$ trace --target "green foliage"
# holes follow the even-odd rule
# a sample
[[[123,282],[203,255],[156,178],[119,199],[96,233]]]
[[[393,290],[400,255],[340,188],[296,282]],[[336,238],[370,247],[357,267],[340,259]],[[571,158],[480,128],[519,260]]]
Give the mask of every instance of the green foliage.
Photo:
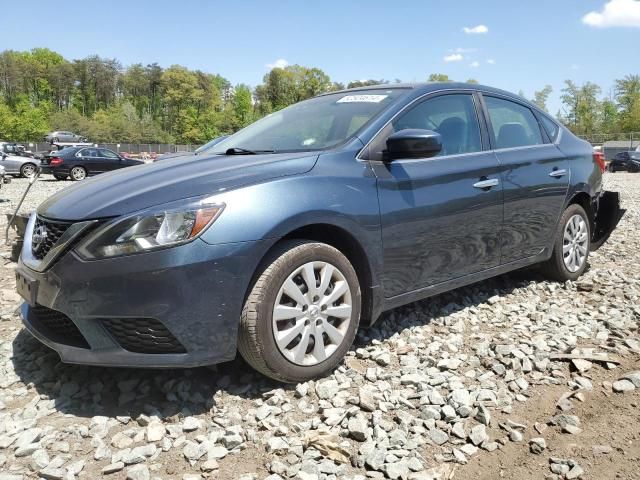
[[[534,92],[534,97],[532,101],[539,107],[544,111],[548,111],[547,106],[547,102],[549,97],[553,91],[553,89],[550,85],[546,85],[542,90]]]
[[[453,81],[447,74],[435,73],[429,75],[428,80],[430,82],[449,82]]]
[[[165,69],[156,64],[134,64],[124,68],[118,60],[92,55],[83,59],[69,60],[46,48],[36,48],[29,51],[3,50],[0,54],[0,139],[23,141],[40,140],[45,133],[54,130],[70,130],[98,142],[145,143],[168,142],[203,143],[219,135],[230,134],[271,112],[322,93],[344,89],[346,84],[332,81],[321,69],[295,65],[273,69],[264,76],[262,83],[253,89],[243,84],[232,86],[225,77],[175,65]],[[630,75],[615,81],[615,96],[610,99],[600,99],[600,88],[592,82],[579,86],[568,80],[561,92],[563,107],[559,118],[578,134],[640,131],[640,75]],[[552,88],[546,85],[542,90],[535,92],[533,101],[545,110]],[[390,82],[382,78],[347,82],[347,88],[371,86]],[[453,81],[447,74],[435,73],[428,76],[429,81],[448,82]],[[469,79],[467,83],[477,83],[475,79]]]

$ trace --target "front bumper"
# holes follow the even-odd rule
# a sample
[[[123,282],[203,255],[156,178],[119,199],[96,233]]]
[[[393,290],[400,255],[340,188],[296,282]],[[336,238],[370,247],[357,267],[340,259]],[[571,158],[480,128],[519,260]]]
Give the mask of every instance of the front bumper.
[[[21,311],[24,326],[40,341],[58,352],[63,362],[107,366],[136,367],[187,367],[212,364],[231,360],[235,357],[237,331],[244,297],[255,268],[269,246],[267,241],[212,245],[198,239],[186,245],[149,253],[96,261],[84,261],[72,251],[66,253],[44,272],[36,272],[20,261],[17,272],[33,280],[35,290],[30,303],[22,304]]]

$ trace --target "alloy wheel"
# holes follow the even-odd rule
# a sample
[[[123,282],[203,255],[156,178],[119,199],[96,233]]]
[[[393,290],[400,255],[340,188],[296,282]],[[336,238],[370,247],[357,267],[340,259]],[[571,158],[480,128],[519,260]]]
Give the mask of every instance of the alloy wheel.
[[[351,321],[352,311],[352,294],[348,283],[343,273],[335,266],[323,261],[305,263],[292,272],[283,283],[277,295],[272,317],[273,331],[277,347],[284,357],[296,365],[309,366],[317,365],[331,356],[343,342]]]
[[[74,180],[83,180],[86,176],[86,171],[81,167],[74,167],[71,171],[71,176],[72,176]]]
[[[22,175],[25,177],[30,177],[34,175],[36,170],[34,166],[30,164],[27,164],[22,167]]]
[[[570,218],[565,227],[563,242],[563,258],[566,268],[573,273],[581,269],[586,260],[588,249],[588,230],[587,225],[584,219],[581,215],[576,214]]]

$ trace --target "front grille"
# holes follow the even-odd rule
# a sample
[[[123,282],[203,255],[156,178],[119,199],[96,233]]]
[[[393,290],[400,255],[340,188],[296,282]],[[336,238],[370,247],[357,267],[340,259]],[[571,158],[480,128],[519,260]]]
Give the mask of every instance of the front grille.
[[[164,325],[157,320],[150,318],[124,318],[122,319],[104,319],[103,324],[115,339],[125,350],[136,353],[155,354],[186,353],[184,346],[174,337]]]
[[[32,315],[31,320],[35,327],[54,342],[82,348],[89,348],[88,344],[81,332],[69,317],[62,313],[57,311],[40,305],[35,305],[31,310]]]
[[[41,260],[43,259],[64,233],[73,223],[67,222],[50,221],[37,216],[32,234],[32,244],[31,246],[33,255],[36,259]]]

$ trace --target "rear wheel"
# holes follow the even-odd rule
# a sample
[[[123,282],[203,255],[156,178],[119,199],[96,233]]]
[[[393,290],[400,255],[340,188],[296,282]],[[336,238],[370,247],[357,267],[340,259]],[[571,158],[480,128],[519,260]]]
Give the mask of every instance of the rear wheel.
[[[579,278],[586,268],[590,245],[591,236],[589,219],[584,209],[579,204],[573,204],[566,209],[559,222],[551,258],[543,264],[543,271],[552,279],[562,282]]]
[[[32,176],[36,173],[37,169],[36,165],[31,163],[26,163],[22,165],[20,169],[20,173],[22,177],[28,178]]]
[[[268,259],[246,300],[241,317],[238,347],[241,354],[251,366],[265,375],[280,381],[297,382],[306,381],[330,372],[342,359],[352,344],[356,333],[360,317],[361,299],[360,287],[356,273],[349,261],[340,251],[328,245],[310,241],[288,241],[279,246]]]
[[[52,140],[52,143],[59,143],[59,139],[58,137],[54,137]]]
[[[84,167],[80,166],[76,166],[71,169],[70,173],[72,181],[79,181],[85,179],[87,175],[86,169]]]

